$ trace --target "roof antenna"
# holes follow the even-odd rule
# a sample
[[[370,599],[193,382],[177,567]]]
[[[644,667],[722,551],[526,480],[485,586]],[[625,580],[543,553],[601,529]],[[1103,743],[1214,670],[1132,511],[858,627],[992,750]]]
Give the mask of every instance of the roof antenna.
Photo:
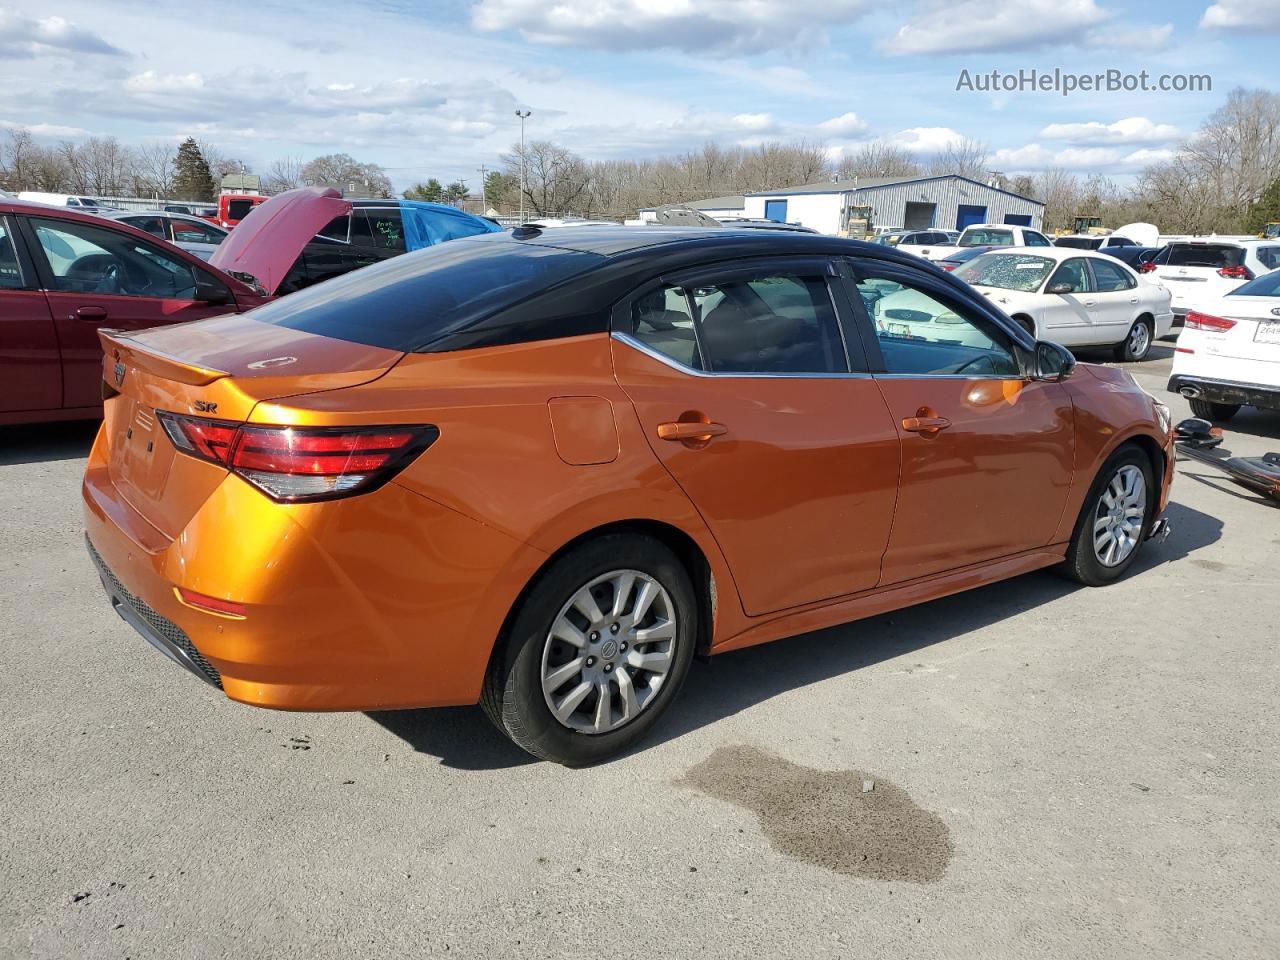
[[[512,238],[520,240],[534,239],[542,234],[542,227],[532,224],[522,224],[512,229]]]

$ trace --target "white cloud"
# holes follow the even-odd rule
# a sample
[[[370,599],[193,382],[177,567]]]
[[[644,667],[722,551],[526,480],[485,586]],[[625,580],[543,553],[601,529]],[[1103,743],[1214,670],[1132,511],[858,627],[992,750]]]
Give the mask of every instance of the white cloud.
[[[1095,0],[958,0],[946,6],[927,5],[881,46],[890,55],[927,54],[950,54],[1013,50],[1023,51],[1068,43],[1081,32],[1097,26],[1111,18],[1112,14],[1098,7]]]
[[[1087,32],[1081,45],[1094,49],[1133,52],[1149,52],[1163,50],[1169,45],[1173,34],[1173,24],[1139,26],[1131,25],[1108,24]]]
[[[848,112],[839,116],[829,119],[818,124],[818,132],[824,136],[835,138],[852,138],[868,132],[869,125],[854,112]]]
[[[0,7],[0,57],[28,58],[55,53],[82,53],[112,56],[127,56],[122,50],[112,45],[96,34],[61,17],[34,18]]]
[[[65,138],[76,139],[89,136],[91,131],[78,127],[44,123],[30,124],[21,124],[8,121],[0,121],[0,129],[9,130],[21,129],[27,131],[37,138]]]
[[[940,152],[966,139],[964,135],[953,129],[945,127],[917,127],[903,130],[893,134],[888,138],[889,142],[913,153],[933,153]]]
[[[517,30],[527,40],[535,43],[579,46],[612,50],[677,49],[699,54],[724,55],[768,53],[783,48],[805,48],[825,41],[828,28],[852,22],[873,6],[870,0],[699,0],[479,0],[472,9],[472,24],[481,31]]]
[[[1076,144],[1140,144],[1165,143],[1182,138],[1182,131],[1174,125],[1156,123],[1145,117],[1131,117],[1108,124],[1095,121],[1080,123],[1053,123],[1043,128],[1039,135],[1045,139],[1065,141]]]
[[[736,114],[732,119],[734,124],[742,129],[753,132],[768,132],[776,129],[778,125],[770,113]]]
[[[1280,30],[1280,5],[1264,0],[1218,0],[1205,10],[1200,22],[1200,27],[1211,28],[1270,32]]]
[[[1120,147],[1073,147],[1057,150],[1047,148],[1036,142],[1014,148],[1005,148],[994,151],[991,157],[991,166],[1008,174],[1027,173],[1059,168],[1079,172],[1133,173],[1151,164],[1165,160],[1173,155],[1173,151],[1160,149],[1143,149],[1128,151]]]

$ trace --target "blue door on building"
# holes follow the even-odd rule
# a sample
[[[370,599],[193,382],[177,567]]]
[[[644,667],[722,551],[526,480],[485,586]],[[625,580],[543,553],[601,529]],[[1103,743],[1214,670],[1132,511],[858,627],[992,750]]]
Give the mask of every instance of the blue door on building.
[[[787,223],[787,208],[788,202],[785,200],[767,200],[765,203],[765,218],[778,223]]]
[[[1007,214],[1004,218],[1004,223],[1008,225],[1031,226],[1031,215],[1023,215]]]
[[[983,206],[961,204],[958,208],[958,213],[956,223],[956,230],[962,230],[971,225],[985,222],[987,208]]]

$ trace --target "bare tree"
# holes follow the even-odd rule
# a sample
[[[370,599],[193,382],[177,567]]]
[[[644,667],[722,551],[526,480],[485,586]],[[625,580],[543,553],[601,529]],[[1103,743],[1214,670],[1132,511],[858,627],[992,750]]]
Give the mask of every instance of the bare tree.
[[[376,196],[389,197],[391,193],[391,183],[382,167],[372,163],[361,163],[345,153],[319,156],[304,165],[301,171],[301,179],[304,184],[332,186],[344,190],[354,187]]]
[[[157,199],[169,199],[173,186],[176,149],[172,143],[159,142],[143,146],[135,152],[134,193],[147,194]]]
[[[836,174],[839,179],[850,179],[868,177],[911,177],[920,175],[921,169],[915,159],[908,151],[897,145],[877,140],[864,144],[854,152],[841,158]]]
[[[523,159],[523,194],[536,215],[568,214],[590,207],[587,194],[590,177],[589,169],[581,158],[567,149],[552,142],[539,140],[525,143]],[[522,172],[521,149],[518,143],[512,153],[502,156],[505,172],[519,178]]]
[[[304,185],[303,173],[304,165],[301,157],[292,156],[274,161],[268,171],[264,185],[267,193],[275,194],[298,188]]]
[[[950,144],[931,158],[925,168],[928,173],[935,176],[952,175],[964,176],[985,183],[990,176],[989,165],[990,154],[986,145],[979,141],[963,138]]]

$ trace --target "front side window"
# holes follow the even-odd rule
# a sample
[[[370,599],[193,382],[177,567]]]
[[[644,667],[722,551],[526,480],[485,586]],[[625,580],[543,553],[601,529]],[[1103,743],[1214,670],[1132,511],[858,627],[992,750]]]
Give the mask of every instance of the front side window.
[[[1121,266],[1100,260],[1093,260],[1091,264],[1098,292],[1114,292],[1127,290],[1136,286],[1136,282]]]
[[[857,289],[875,328],[886,372],[893,375],[953,375],[977,377],[1017,377],[1021,373],[1007,334],[991,321],[948,302],[930,292],[893,277],[868,276],[858,280]]]
[[[334,218],[317,233],[316,239],[326,240],[344,243],[348,243],[350,239],[351,221],[351,214],[344,214]]]
[[[1048,239],[1040,233],[1033,231],[1024,231],[1023,234],[1026,246],[1050,246],[1052,245]]]
[[[1075,258],[1064,261],[1053,274],[1046,288],[1046,293],[1055,293],[1054,288],[1064,284],[1071,289],[1060,292],[1073,294],[1094,292],[1093,278],[1089,271],[1087,262],[1082,258]]]
[[[190,264],[156,247],[119,232],[79,223],[33,219],[32,224],[41,249],[49,265],[55,291],[171,299],[193,299],[195,292],[196,272]]]
[[[1036,292],[1054,267],[1055,261],[1047,257],[1025,254],[992,253],[981,254],[955,270],[954,275],[972,285],[993,287],[1025,292]]]
[[[813,374],[849,372],[847,362],[826,280],[820,275],[780,272],[751,278],[702,283],[685,287],[668,285],[637,298],[632,307],[631,334],[654,349],[690,368],[720,373]]]
[[[1010,246],[1014,245],[1013,231],[1002,229],[972,229],[965,232],[961,238],[958,245],[963,247],[982,246]]]

